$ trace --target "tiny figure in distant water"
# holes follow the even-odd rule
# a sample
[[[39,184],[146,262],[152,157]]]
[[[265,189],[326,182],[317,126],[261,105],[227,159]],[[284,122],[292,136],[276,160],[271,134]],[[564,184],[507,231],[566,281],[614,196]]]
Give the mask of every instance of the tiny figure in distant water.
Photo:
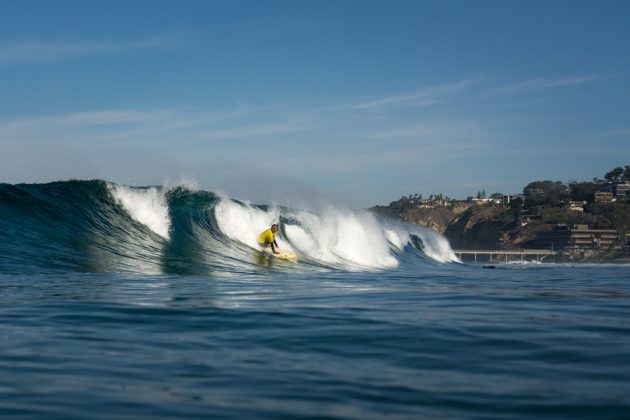
[[[279,248],[275,238],[275,235],[278,230],[278,224],[272,224],[271,228],[266,230],[259,235],[258,240],[260,246],[264,248],[271,247],[272,252],[275,254],[280,254],[280,252],[276,249]]]

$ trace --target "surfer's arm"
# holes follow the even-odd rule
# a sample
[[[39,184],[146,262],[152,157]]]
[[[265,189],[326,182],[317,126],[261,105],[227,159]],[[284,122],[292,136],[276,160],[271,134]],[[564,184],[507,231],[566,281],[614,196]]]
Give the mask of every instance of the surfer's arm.
[[[274,240],[275,241],[271,242],[271,246],[273,254],[274,253],[280,253],[278,252],[277,252],[276,248],[280,248],[279,247],[276,241]]]

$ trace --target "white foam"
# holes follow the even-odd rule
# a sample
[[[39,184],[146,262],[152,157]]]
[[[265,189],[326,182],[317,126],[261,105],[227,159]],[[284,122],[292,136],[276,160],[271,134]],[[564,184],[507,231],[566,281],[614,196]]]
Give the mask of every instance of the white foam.
[[[257,236],[263,231],[267,229],[274,223],[278,223],[279,216],[279,212],[273,209],[267,212],[252,206],[244,204],[239,204],[223,197],[215,207],[215,215],[219,229],[230,238],[252,247],[258,247]],[[290,248],[286,246],[280,246],[283,248]]]
[[[345,266],[350,269],[363,268],[385,268],[397,266],[398,262],[390,253],[389,247],[382,230],[372,216],[366,213],[346,211],[330,208],[320,216],[306,211],[286,211],[283,216],[296,220],[300,224],[286,224],[283,228],[287,241],[279,242],[280,247],[290,249],[295,248],[301,254],[322,262]],[[264,210],[245,204],[238,204],[224,197],[215,207],[215,215],[219,229],[230,238],[252,247],[257,247],[257,235],[267,228],[273,223],[278,223],[281,211],[276,207]]]
[[[408,232],[402,232],[387,228],[383,229],[384,236],[388,242],[399,250],[402,250],[409,241],[409,236]]]
[[[231,239],[256,248],[258,234],[269,227],[273,223],[278,223],[281,215],[298,223],[288,223],[283,226],[284,241],[280,237],[279,244],[281,248],[295,249],[299,254],[324,263],[339,265],[351,270],[360,269],[382,269],[396,267],[399,263],[392,253],[393,249],[402,250],[410,241],[410,234],[416,235],[423,241],[425,255],[438,262],[459,262],[445,237],[426,228],[397,224],[385,227],[371,214],[367,212],[328,207],[316,214],[310,211],[294,210],[282,210],[277,207],[271,207],[265,210],[246,204],[239,204],[224,196],[215,207],[215,215],[219,229]]]
[[[442,235],[433,231],[427,227],[413,232],[422,240],[424,247],[424,254],[436,261],[445,263],[446,262],[461,262],[454,253],[447,239]]]
[[[154,232],[166,239],[170,237],[169,233],[171,224],[169,214],[168,206],[164,195],[164,191],[154,187],[146,188],[134,188],[118,185],[109,185],[109,189],[110,193],[116,202],[124,208],[133,219],[145,225]]]
[[[392,247],[402,250],[410,241],[410,235],[415,235],[423,242],[423,251],[426,256],[438,262],[461,262],[454,253],[446,237],[426,227],[420,226],[415,226],[394,222],[389,222],[384,230],[384,235]]]
[[[363,212],[355,212],[341,209],[329,208],[323,212],[322,216],[316,216],[306,212],[296,212],[290,215],[300,221],[302,226],[290,225],[285,227],[286,235],[299,251],[324,262],[343,265],[349,268],[363,268],[376,269],[397,267],[398,263],[395,257],[391,255],[390,249],[382,228],[370,214]]]
[[[199,185],[196,179],[189,177],[181,176],[177,181],[173,182],[169,180],[163,183],[163,189],[166,191],[174,189],[179,187],[187,190],[193,192],[199,191]]]

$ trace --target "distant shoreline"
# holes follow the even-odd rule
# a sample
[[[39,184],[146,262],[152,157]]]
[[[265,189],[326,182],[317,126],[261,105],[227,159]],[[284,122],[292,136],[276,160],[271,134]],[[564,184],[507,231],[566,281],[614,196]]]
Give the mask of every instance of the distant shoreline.
[[[618,261],[624,264],[630,262],[630,165],[613,169],[602,178],[586,182],[534,181],[525,186],[522,194],[493,193],[488,198],[484,190],[478,191],[476,197],[469,197],[465,200],[454,200],[439,194],[424,197],[420,194],[404,196],[386,206],[375,206],[369,209],[374,214],[395,219],[406,223],[422,225],[444,235],[449,241],[453,249],[462,251],[483,250],[500,253],[539,249],[555,251],[555,258],[565,261],[600,262]]]

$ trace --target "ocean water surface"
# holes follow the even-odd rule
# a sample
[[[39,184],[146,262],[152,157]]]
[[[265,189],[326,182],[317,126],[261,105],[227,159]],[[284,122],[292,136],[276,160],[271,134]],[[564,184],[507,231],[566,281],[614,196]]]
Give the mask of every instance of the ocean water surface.
[[[381,221],[368,214],[326,206],[309,210],[245,203],[207,192],[182,188],[134,188],[101,181],[72,181],[47,184],[0,186],[0,416],[6,418],[401,418],[627,418],[630,408],[630,265],[498,264],[496,270],[458,262],[444,238],[424,229]],[[270,258],[256,251],[255,235],[277,220],[282,224],[278,242],[301,256],[297,263]]]

